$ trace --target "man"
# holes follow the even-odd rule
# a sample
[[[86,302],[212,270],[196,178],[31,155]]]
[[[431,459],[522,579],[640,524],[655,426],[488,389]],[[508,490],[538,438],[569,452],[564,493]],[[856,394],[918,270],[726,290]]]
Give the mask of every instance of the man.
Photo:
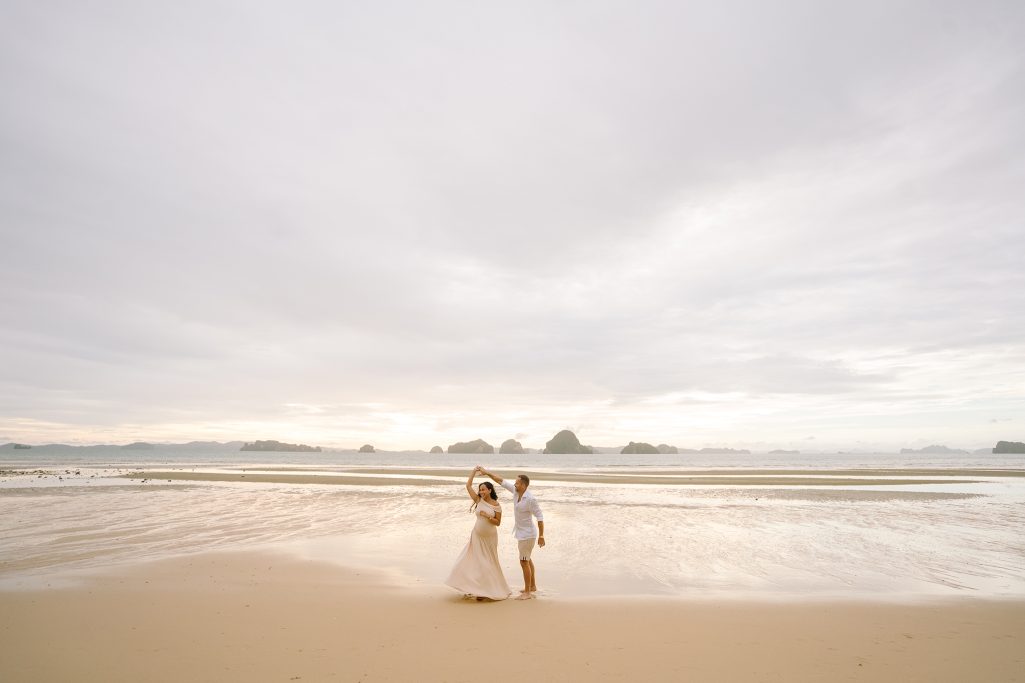
[[[531,599],[537,591],[535,569],[531,556],[535,543],[540,547],[545,547],[543,515],[539,505],[532,493],[528,492],[530,481],[527,475],[519,474],[512,483],[478,465],[479,471],[512,493],[514,497],[514,536],[518,542],[520,564],[524,579],[524,589],[516,599]],[[537,528],[534,524],[534,517],[537,521]]]

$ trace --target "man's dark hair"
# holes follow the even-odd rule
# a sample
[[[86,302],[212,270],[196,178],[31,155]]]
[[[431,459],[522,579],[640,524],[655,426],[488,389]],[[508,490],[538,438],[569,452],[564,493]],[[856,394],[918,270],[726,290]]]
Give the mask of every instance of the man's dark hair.
[[[524,474],[519,474],[516,478],[523,481],[525,487],[528,487],[530,483],[530,480],[528,476]]]

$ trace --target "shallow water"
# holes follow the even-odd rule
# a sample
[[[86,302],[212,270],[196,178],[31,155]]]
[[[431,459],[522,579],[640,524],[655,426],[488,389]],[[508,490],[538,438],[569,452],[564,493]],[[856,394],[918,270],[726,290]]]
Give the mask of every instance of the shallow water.
[[[703,486],[537,481],[531,486],[545,510],[548,547],[534,550],[540,588],[552,596],[659,595],[716,599],[867,598],[899,600],[961,595],[1025,599],[1025,477],[965,477],[953,470],[919,485],[817,486],[814,477],[799,485],[735,486],[728,482]],[[391,483],[363,486],[354,484],[146,481],[118,478],[105,460],[49,476],[0,476],[0,587],[12,588],[55,581],[72,570],[90,570],[126,562],[211,550],[272,547],[315,559],[388,570],[399,582],[439,585],[466,540],[473,522],[462,480],[440,472],[423,477],[404,471]],[[504,570],[512,587],[521,580],[509,523],[499,531]],[[308,461],[293,464],[327,473],[337,469]],[[203,463],[220,471],[237,472],[236,463]],[[608,469],[608,481],[621,481],[620,472]],[[594,464],[561,468],[573,474]],[[363,461],[335,465],[388,465]],[[163,463],[137,462],[137,466],[154,468]],[[500,490],[501,500],[508,507],[510,495]],[[865,466],[899,465],[878,460]],[[561,471],[548,460],[548,473]],[[968,478],[978,483],[947,483]],[[791,461],[785,467],[808,467]]]

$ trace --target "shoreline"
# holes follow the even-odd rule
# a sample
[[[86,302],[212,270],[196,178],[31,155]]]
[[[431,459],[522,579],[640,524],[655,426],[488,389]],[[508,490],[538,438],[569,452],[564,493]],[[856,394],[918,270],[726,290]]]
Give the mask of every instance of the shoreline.
[[[910,478],[831,476],[827,473],[817,472],[806,476],[796,475],[707,474],[639,475],[621,473],[597,474],[574,472],[542,472],[530,470],[514,470],[528,475],[534,481],[599,484],[669,485],[704,486],[868,486],[889,485],[894,486],[985,483],[982,479],[959,478],[938,478],[930,479]],[[351,468],[333,471],[319,469],[302,473],[291,470],[253,467],[237,472],[202,472],[158,469],[137,471],[118,476],[122,478],[153,480],[297,484],[355,485],[377,486],[386,485],[451,486],[452,479],[465,477],[467,472],[448,469],[435,470],[420,468],[385,470],[378,468],[363,470]]]
[[[547,599],[485,603],[464,600],[444,586],[396,587],[381,570],[354,569],[275,553],[246,551],[206,553],[107,569],[75,587],[0,592],[0,630],[7,655],[0,658],[0,680],[157,681],[192,680],[471,680],[479,678],[479,664],[493,668],[520,656],[541,680],[673,680],[742,681],[775,678],[791,681],[841,680],[904,681],[1022,680],[1025,669],[1025,601],[957,599],[911,605],[869,602],[765,603],[750,601],[686,601],[643,598]]]

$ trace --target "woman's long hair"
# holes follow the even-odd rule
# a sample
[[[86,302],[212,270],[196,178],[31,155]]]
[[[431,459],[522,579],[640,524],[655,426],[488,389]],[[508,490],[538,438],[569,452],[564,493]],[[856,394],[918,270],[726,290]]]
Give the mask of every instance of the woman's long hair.
[[[489,490],[491,500],[497,502],[497,496],[496,491],[492,483],[485,481],[480,484],[484,486]],[[475,510],[478,504],[476,501],[471,507],[471,511]]]

